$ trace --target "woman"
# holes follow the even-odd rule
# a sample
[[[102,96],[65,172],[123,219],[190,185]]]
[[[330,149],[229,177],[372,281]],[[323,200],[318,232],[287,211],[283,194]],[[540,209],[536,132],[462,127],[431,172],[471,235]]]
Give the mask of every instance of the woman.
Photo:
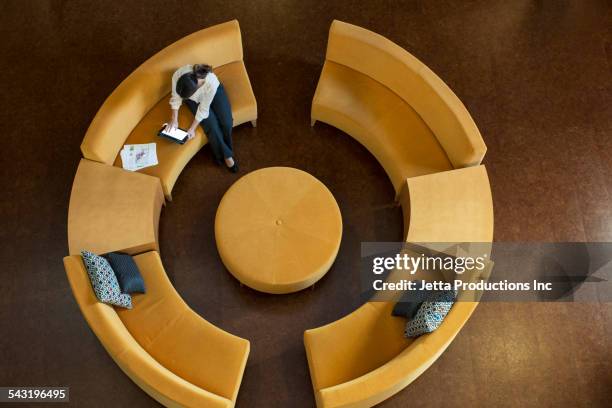
[[[220,165],[223,159],[229,170],[235,174],[238,170],[238,166],[234,157],[232,145],[232,131],[233,121],[231,107],[229,100],[223,86],[217,77],[212,71],[212,67],[204,64],[183,66],[175,71],[172,78],[172,94],[170,100],[172,115],[171,121],[167,125],[166,129],[170,130],[178,127],[178,110],[184,101],[194,115],[194,120],[187,131],[189,140],[195,136],[195,130],[198,124],[202,127],[209,141],[215,161]]]

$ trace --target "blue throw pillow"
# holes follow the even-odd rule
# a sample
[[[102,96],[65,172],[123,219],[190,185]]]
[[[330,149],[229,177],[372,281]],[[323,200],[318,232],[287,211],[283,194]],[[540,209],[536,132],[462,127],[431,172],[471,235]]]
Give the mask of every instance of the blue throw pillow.
[[[121,293],[120,287],[116,277],[110,265],[106,259],[102,257],[87,251],[80,251],[96,296],[101,302],[130,309],[132,308],[131,295]]]
[[[456,295],[455,291],[448,290],[446,291],[437,291],[431,294],[426,301],[423,302],[413,319],[407,322],[405,330],[405,336],[410,338],[417,337],[424,334],[433,332],[441,325],[444,319],[452,307],[455,301]]]
[[[145,285],[141,274],[131,255],[116,252],[112,252],[105,255],[105,257],[110,264],[118,280],[122,293],[145,293]]]
[[[433,292],[432,290],[418,289],[413,290],[405,290],[398,302],[397,302],[392,311],[392,315],[412,319],[416,314],[422,304]],[[422,287],[422,281],[416,281],[417,288]]]

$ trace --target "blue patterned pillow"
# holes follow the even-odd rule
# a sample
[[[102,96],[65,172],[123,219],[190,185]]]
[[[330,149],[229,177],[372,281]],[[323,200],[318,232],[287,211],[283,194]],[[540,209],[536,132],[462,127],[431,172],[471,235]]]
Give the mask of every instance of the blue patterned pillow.
[[[130,309],[132,308],[132,304],[130,295],[121,293],[120,287],[116,277],[110,265],[106,259],[90,252],[82,250],[81,253],[85,265],[94,291],[97,297],[101,302]]]
[[[431,294],[426,301],[423,302],[413,319],[407,322],[405,330],[405,336],[411,338],[420,336],[420,335],[432,332],[438,328],[441,324],[453,305],[456,297],[456,291],[446,290],[448,291],[437,291]]]
[[[117,252],[111,252],[104,256],[108,261],[118,280],[122,293],[132,294],[133,293],[145,293],[145,285],[141,274],[131,255]]]

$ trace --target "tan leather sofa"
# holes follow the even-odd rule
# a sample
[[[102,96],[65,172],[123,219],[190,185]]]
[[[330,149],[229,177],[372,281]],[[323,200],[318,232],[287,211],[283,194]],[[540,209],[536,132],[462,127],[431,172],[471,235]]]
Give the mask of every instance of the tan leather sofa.
[[[341,319],[319,328],[308,330],[304,333],[304,342],[318,408],[341,407],[370,407],[388,398],[410,384],[434,362],[448,346],[476,308],[478,302],[462,301],[455,304],[441,326],[436,331],[415,339],[407,339],[402,335],[406,319],[392,316],[393,302],[371,301]],[[411,214],[423,213],[410,220],[410,228],[415,228],[411,242],[419,243],[440,242],[491,242],[493,238],[493,211],[491,193],[484,165],[408,179]],[[466,227],[463,236],[456,228],[455,223]],[[426,203],[434,204],[431,211],[421,206]],[[406,205],[407,194],[402,196],[402,206]],[[484,245],[485,251],[491,247]]]
[[[170,45],[149,59],[136,69],[116,88],[99,109],[86,134],[81,146],[83,156],[88,159],[121,167],[120,151],[124,144],[156,142],[159,165],[139,170],[139,172],[160,178],[165,197],[170,200],[172,189],[179,175],[187,163],[208,141],[199,126],[195,138],[184,145],[179,145],[156,136],[162,124],[170,118],[169,95],[171,87],[171,76],[175,69],[186,64],[201,62],[211,64],[227,91],[232,107],[234,126],[250,121],[254,126],[257,118],[257,105],[244,63],[241,35],[238,22],[234,20],[195,32]],[[178,125],[184,128],[188,127],[194,118],[186,107],[181,107]]]
[[[168,142],[155,135],[169,114],[168,96],[173,69],[188,63],[203,62],[211,63],[225,86],[232,104],[234,125],[250,121],[255,125],[257,107],[243,62],[240,29],[236,20],[199,31],[167,47],[144,63],[119,85],[103,104],[89,128],[81,146],[84,157],[79,164],[72,187],[68,218],[69,256],[63,260],[73,293],[86,320],[111,357],[134,382],[163,405],[170,407],[234,407],[249,352],[249,342],[219,329],[199,316],[185,304],[168,279],[158,253],[158,226],[164,195],[168,198],[178,176],[191,157],[206,143],[206,136],[199,129],[195,139],[181,146]],[[84,249],[99,254],[116,251],[132,253],[145,281],[147,294],[133,296],[133,310],[120,310],[97,301],[79,253]],[[123,170],[117,156],[125,143],[142,143],[156,141],[159,165],[136,173]],[[180,113],[180,126],[186,126],[193,118],[184,107]]]
[[[249,352],[250,342],[219,329],[205,320],[187,306],[168,279],[157,251],[152,251],[135,256],[135,261],[144,278],[147,294],[133,296],[133,310],[121,310],[98,301],[94,293],[82,259],[79,255],[64,257],[64,265],[73,293],[81,310],[89,325],[112,358],[129,377],[152,397],[167,407],[234,407]]]
[[[384,37],[360,27],[334,20],[330,29],[325,62],[312,103],[311,118],[313,126],[316,121],[325,122],[345,132],[363,144],[377,159],[386,171],[398,194],[406,178],[479,164],[484,156],[486,147],[472,118],[460,100],[440,78],[414,56]]]
[[[319,120],[339,128],[363,144],[379,161],[392,181],[404,212],[406,241],[416,243],[443,242],[491,242],[493,238],[493,208],[489,180],[484,166],[468,167],[478,165],[486,152],[486,147],[471,117],[459,100],[439,78],[417,59],[382,36],[350,24],[334,21],[331,26],[326,59],[312,105],[312,124]],[[434,332],[410,340],[403,336],[406,319],[392,316],[393,302],[370,301],[345,317],[321,327],[304,332],[304,341],[316,402],[319,408],[343,407],[360,408],[376,405],[403,389],[434,363],[458,333],[477,306],[477,302],[460,301],[455,304],[441,326]]]
[[[238,23],[234,21],[200,31],[164,49],[138,68],[111,94],[94,119],[81,146],[84,157],[76,174],[70,203],[68,231],[71,256],[64,258],[65,268],[75,297],[84,317],[110,355],[130,378],[156,400],[168,407],[234,407],[249,351],[249,342],[213,326],[190,309],[171,286],[157,253],[157,225],[163,199],[160,190],[170,199],[171,189],[184,166],[206,141],[202,133],[183,147],[164,143],[153,135],[169,110],[166,100],[173,68],[198,59],[212,64],[227,88],[233,106],[234,124],[257,120],[257,107],[244,65]],[[493,240],[493,212],[490,189],[484,166],[478,166],[486,150],[478,130],[460,101],[436,75],[404,50],[379,35],[335,20],[331,27],[327,57],[312,105],[312,118],[338,127],[366,146],[382,164],[392,182],[403,208],[409,242]],[[457,302],[439,329],[415,340],[403,338],[404,319],[391,317],[392,302],[369,302],[342,319],[304,333],[306,352],[318,407],[371,407],[407,386],[439,357],[467,320],[478,303]],[[133,296],[133,310],[119,310],[97,301],[78,252],[82,248],[100,253],[113,250],[133,253],[145,280],[147,294]],[[161,166],[144,169],[138,175],[119,169],[118,154],[124,143],[139,143],[156,140]],[[183,111],[179,122],[184,126],[191,118]],[[128,220],[129,233],[121,229],[121,220]]]
[[[454,305],[442,324],[436,331],[413,340],[402,337],[406,319],[390,315],[394,304],[389,302],[368,302],[352,313],[337,321],[315,329],[307,330],[304,335],[304,340],[317,407],[371,407],[383,401],[403,389],[425,371],[441,354],[451,342],[470,316],[478,303],[472,302],[459,302]]]

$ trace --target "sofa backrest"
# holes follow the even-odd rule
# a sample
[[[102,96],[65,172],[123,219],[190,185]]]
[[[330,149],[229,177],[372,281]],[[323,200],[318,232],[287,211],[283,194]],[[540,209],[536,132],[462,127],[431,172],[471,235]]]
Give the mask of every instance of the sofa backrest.
[[[81,145],[82,154],[85,158],[109,164],[113,163],[123,144],[133,129],[150,109],[171,91],[171,78],[174,71],[179,67],[187,64],[204,63],[217,67],[243,59],[242,40],[238,20],[232,21],[207,28],[194,33],[168,46],[150,58],[129,75],[111,94],[102,105],[89,127]]]
[[[480,163],[486,152],[486,146],[473,120],[464,105],[447,85],[423,63],[395,43],[378,34],[357,26],[334,20],[330,29],[326,59],[346,66],[368,76],[389,88],[399,96],[415,110],[433,132],[455,168],[470,166]]]

